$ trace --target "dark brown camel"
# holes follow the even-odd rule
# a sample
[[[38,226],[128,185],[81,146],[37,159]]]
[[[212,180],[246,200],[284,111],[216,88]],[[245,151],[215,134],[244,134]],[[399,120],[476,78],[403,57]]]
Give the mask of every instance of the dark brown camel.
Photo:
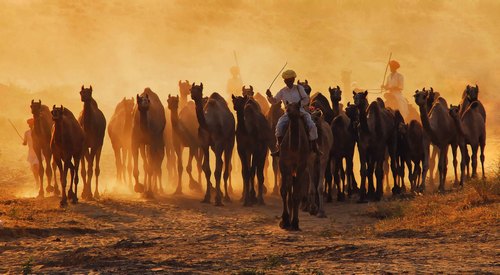
[[[472,149],[472,178],[477,178],[477,152],[479,147],[481,151],[480,156],[482,171],[482,178],[485,179],[484,166],[484,150],[486,143],[486,130],[484,118],[480,103],[477,101],[473,101],[460,117],[459,111],[460,107],[451,105],[450,108],[450,114],[454,121],[459,134],[459,145],[462,153],[461,172],[462,172],[460,182],[463,187],[464,175],[464,170],[470,159],[468,154],[467,145],[470,145]]]
[[[408,168],[408,175],[412,192],[424,192],[423,188],[425,185],[426,176],[428,168],[429,154],[429,139],[424,133],[422,125],[416,120],[411,120],[408,124],[400,123],[398,127],[398,147],[404,150],[403,159]]]
[[[267,114],[270,108],[268,100],[261,94],[257,92],[254,92],[253,86],[251,84],[247,89],[245,85],[242,88],[242,96],[248,96],[253,98],[258,104],[258,106],[263,114]]]
[[[243,184],[243,201],[245,206],[249,206],[255,203],[264,204],[263,192],[264,186],[264,167],[267,154],[269,148],[274,149],[274,135],[265,117],[262,112],[258,103],[251,96],[234,96],[233,94],[232,98],[234,109],[237,115],[237,119],[236,136],[238,153],[241,161]],[[255,184],[255,175],[257,176],[258,186],[258,194],[256,197]]]
[[[368,106],[367,91],[358,93],[353,92],[355,105],[358,107],[359,115],[358,140],[358,149],[360,158],[361,174],[360,202],[364,202],[367,196],[376,200],[380,200],[383,195],[383,164],[385,160],[385,154],[387,149],[391,158],[391,168],[394,180],[396,182],[397,173],[396,168],[396,132],[393,114],[381,106],[378,99]],[[373,176],[374,168],[376,177],[376,190],[373,182]],[[366,178],[368,178],[368,193],[366,193]],[[393,190],[394,194],[399,191]]]
[[[231,170],[230,164],[234,146],[235,138],[235,120],[224,98],[217,93],[212,93],[206,103],[203,102],[203,84],[198,85],[192,84],[191,91],[191,96],[195,103],[196,107],[196,113],[199,126],[198,134],[200,139],[203,155],[203,170],[205,174],[207,185],[205,199],[202,201],[209,204],[210,200],[211,184],[210,179],[211,175],[209,153],[210,146],[215,154],[216,162],[216,166],[214,174],[216,182],[215,186],[216,190],[215,201],[215,205],[222,206],[222,194],[220,184],[223,164],[224,166],[224,185],[225,193],[224,200],[230,202],[227,183]],[[222,155],[224,155],[224,162],[222,156]]]
[[[276,131],[276,126],[279,119],[284,113],[284,111],[281,106],[282,106],[282,102],[280,100],[278,103],[271,105],[271,106],[267,114],[266,113],[266,118],[270,126],[273,133]],[[272,165],[274,173],[274,185],[272,194],[274,195],[278,195],[279,193],[279,182],[280,178],[279,161],[279,157],[272,157]],[[273,141],[275,145],[277,143],[275,135],[273,135],[274,137]]]
[[[189,187],[193,190],[201,191],[201,161],[202,163],[200,144],[198,137],[198,126],[194,102],[189,102],[178,114],[179,102],[179,96],[171,96],[169,95],[167,100],[169,109],[171,114],[171,122],[173,133],[172,139],[173,147],[177,157],[177,176],[178,182],[175,194],[182,194],[182,183],[183,163],[182,156],[184,147],[189,147],[189,157],[188,164],[186,168],[190,180]],[[192,175],[192,163],[193,157],[195,157],[198,165],[198,181],[195,180]]]
[[[457,132],[453,120],[446,105],[443,105],[447,102],[440,97],[434,101],[431,111],[428,111],[428,101],[429,92],[424,89],[421,91],[415,91],[415,103],[419,106],[421,119],[424,130],[426,134],[430,139],[431,142],[439,148],[439,161],[438,165],[439,175],[439,191],[444,192],[447,170],[447,165],[448,161],[447,157],[448,153],[449,145],[454,143],[456,144],[457,136],[456,138]],[[422,189],[425,190],[425,185],[422,183]]]
[[[103,113],[98,107],[97,102],[92,97],[92,86],[86,88],[82,85],[80,93],[81,99],[84,104],[83,111],[82,111],[78,120],[83,130],[85,137],[83,158],[81,160],[81,171],[84,184],[83,188],[82,197],[83,199],[88,200],[92,199],[93,197],[97,199],[100,197],[98,187],[100,171],[100,159],[106,126],[106,120]],[[94,162],[95,160],[95,167],[96,185],[94,195],[92,195],[91,186]],[[88,170],[86,170],[85,161],[88,165]]]
[[[72,112],[62,106],[57,108],[54,104],[52,114],[54,124],[51,141],[51,147],[55,162],[59,168],[62,193],[60,204],[63,207],[67,205],[67,198],[72,199],[72,203],[78,203],[77,192],[77,188],[79,180],[78,173],[79,164],[84,150],[84,133],[80,125],[72,113]],[[71,179],[68,194],[66,196],[67,174],[68,170],[70,170]],[[73,192],[73,182],[76,185]]]
[[[131,144],[134,163],[133,171],[135,182],[134,190],[140,193],[144,193],[147,197],[151,197],[158,188],[159,184],[159,191],[162,192],[161,177],[161,166],[164,156],[164,144],[163,135],[166,122],[164,108],[157,94],[153,92],[150,88],[145,88],[142,94],[136,96],[136,104],[133,114],[134,118],[132,126],[132,140]],[[139,182],[138,157],[138,152],[140,148],[143,161],[144,173],[144,185]]]
[[[188,80],[185,80],[185,82],[182,82],[180,79],[178,83],[179,87],[179,109],[181,109],[181,110],[187,105],[188,101],[188,97],[190,94],[191,85]]]
[[[307,164],[309,159],[310,149],[308,138],[304,122],[301,118],[300,113],[300,103],[291,103],[286,105],[286,111],[290,120],[282,142],[280,146],[280,157],[279,161],[282,180],[281,188],[280,188],[283,206],[282,219],[279,226],[284,229],[299,230],[299,222],[298,215],[300,202],[302,198],[307,190],[308,182]],[[292,218],[290,223],[290,213]]]
[[[309,97],[312,91],[312,90],[311,86],[308,83],[308,82],[307,78],[304,82],[302,82],[299,80],[298,79],[297,84],[302,86],[304,89],[304,90]]]
[[[118,104],[115,109],[114,113],[108,125],[108,134],[114,151],[117,176],[117,180],[122,183],[128,182],[129,186],[132,186],[132,167],[131,144],[131,133],[133,116],[134,100],[133,98],[128,99],[124,97]],[[126,180],[126,172],[128,172],[128,180]]]
[[[38,175],[40,183],[38,197],[44,197],[43,180],[44,171],[43,160],[44,157],[45,161],[46,166],[45,171],[47,178],[47,192],[53,192],[57,195],[60,193],[56,179],[56,162],[51,163],[52,153],[50,145],[53,122],[51,113],[49,109],[46,105],[42,105],[40,100],[35,103],[33,99],[30,106],[34,121],[34,128],[32,132],[33,147],[39,164],[39,168]],[[54,186],[51,185],[52,177],[54,175]]]

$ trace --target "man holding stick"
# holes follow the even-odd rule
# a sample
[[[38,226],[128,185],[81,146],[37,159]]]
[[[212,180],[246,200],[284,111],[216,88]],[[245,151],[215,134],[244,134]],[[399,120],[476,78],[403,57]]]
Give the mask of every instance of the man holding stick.
[[[382,90],[389,91],[383,95],[386,99],[388,107],[398,109],[404,118],[407,118],[409,113],[407,100],[403,97],[402,91],[404,87],[404,76],[397,71],[400,66],[399,62],[395,60],[391,60],[389,63],[390,70],[391,72],[387,78],[386,84],[381,86]]]

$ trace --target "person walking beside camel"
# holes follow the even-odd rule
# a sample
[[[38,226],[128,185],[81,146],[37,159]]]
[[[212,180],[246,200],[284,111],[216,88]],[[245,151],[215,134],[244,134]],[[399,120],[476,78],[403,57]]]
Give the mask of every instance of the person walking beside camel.
[[[308,127],[310,144],[312,150],[317,153],[321,154],[318,148],[317,141],[318,135],[316,126],[309,113],[303,109],[309,104],[309,97],[301,85],[294,85],[295,79],[297,76],[294,70],[287,70],[281,74],[286,85],[286,86],[279,91],[274,98],[269,88],[266,92],[268,100],[271,104],[275,104],[281,101],[285,104],[301,102],[301,107],[300,111],[302,116]],[[277,151],[273,152],[271,156],[279,156],[279,146],[281,143],[285,134],[286,126],[288,125],[289,119],[286,111],[283,116],[281,116],[277,123],[275,132],[278,142]]]
[[[28,155],[27,160],[33,173],[36,182],[36,186],[40,185],[39,184],[39,179],[38,175],[39,171],[39,163],[35,152],[33,148],[32,132],[34,125],[34,119],[30,117],[27,121],[27,125],[28,124],[30,129],[28,130],[24,133],[24,137],[22,145],[26,146],[27,144],[28,148]]]

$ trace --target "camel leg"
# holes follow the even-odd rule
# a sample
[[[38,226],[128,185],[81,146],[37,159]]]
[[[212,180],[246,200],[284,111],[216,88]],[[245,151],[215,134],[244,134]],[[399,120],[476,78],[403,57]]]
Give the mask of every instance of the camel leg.
[[[454,183],[455,186],[458,186],[459,182],[458,177],[458,170],[457,166],[458,166],[457,156],[457,152],[458,144],[453,144],[451,145],[453,158],[454,176],[455,176]]]
[[[82,156],[80,161],[81,169],[81,174],[83,181],[83,188],[81,197],[85,200],[90,200],[92,199],[92,195],[90,187],[90,184],[87,177],[87,170],[86,163],[89,156],[88,148],[84,148]]]
[[[436,165],[436,158],[438,155],[439,148],[437,146],[433,145],[432,146],[432,154],[429,158],[428,164],[429,170],[429,182],[432,184],[430,185],[434,184],[434,180],[438,171],[434,172]]]
[[[264,199],[263,196],[265,194],[264,185],[264,169],[266,161],[267,150],[264,146],[264,148],[261,148],[261,151],[254,155],[254,159],[256,159],[256,170],[258,185],[258,190],[257,203],[260,205],[265,205]]]
[[[477,160],[478,144],[475,144],[471,146],[472,148],[472,178],[477,178]]]
[[[61,189],[62,193],[60,204],[61,207],[67,205],[66,198],[66,191],[65,186],[66,188],[65,176],[63,170],[64,170],[63,165],[61,159],[59,159],[55,161],[58,168],[60,176]]]
[[[298,219],[300,202],[302,195],[302,186],[306,179],[305,177],[305,173],[300,173],[300,176],[295,178],[292,182],[293,183],[292,198],[293,202],[292,215],[291,226],[291,230],[295,231],[299,231],[300,230],[299,225],[299,217]]]
[[[388,158],[384,161],[383,165],[384,177],[386,185],[386,190],[387,192],[391,192],[390,184],[389,179],[389,167],[390,167],[389,163],[389,159]],[[394,182],[393,183],[393,188],[396,187],[397,183],[396,181]]]
[[[333,172],[334,182],[337,187],[337,200],[339,201],[343,201],[344,199],[341,192],[343,191],[340,187],[340,177],[341,159],[336,158],[333,162]]]
[[[333,177],[332,171],[333,167],[330,164],[332,160],[332,158],[333,157],[329,156],[324,175],[325,183],[322,183],[323,189],[319,194],[320,195],[323,197],[324,197],[323,193],[325,189],[326,186],[331,186],[333,183],[334,178]]]
[[[67,206],[67,197],[66,192],[67,178],[67,174],[69,167],[70,160],[66,160],[68,161],[64,161],[64,171],[60,174],[62,174],[61,180],[62,186],[62,195],[60,203],[60,206],[63,207]]]
[[[290,177],[291,177],[290,173],[285,172],[282,168],[280,171],[282,171],[280,192],[282,199],[282,205],[283,209],[282,214],[282,219],[279,225],[281,229],[286,229],[290,227],[290,218],[288,210],[288,194],[287,181],[291,180]]]
[[[250,173],[249,172],[249,165],[249,157],[247,157],[246,150],[240,146],[241,147],[237,148],[238,152],[241,162],[241,171],[243,182],[243,191],[241,201],[243,201],[243,205],[246,206],[251,206],[250,194],[249,189],[250,189],[249,182]]]
[[[329,157],[326,161],[326,164],[325,162],[321,163],[321,167],[322,167],[318,176],[318,184],[316,190],[316,196],[318,199],[318,210],[317,217],[322,218],[326,218],[326,215],[324,209],[324,199],[322,193],[324,189],[325,179],[326,175],[330,174],[330,178],[331,176],[331,169],[326,168],[329,167],[330,159]],[[329,173],[325,171],[328,169],[329,170]]]
[[[215,187],[216,191],[215,200],[215,205],[218,206],[223,206],[222,201],[221,180],[223,161],[222,157],[223,151],[223,149],[221,145],[217,145],[214,151],[216,160],[216,165],[214,173],[215,181]]]
[[[264,173],[265,179],[269,179],[269,158],[267,157],[265,157],[264,162]],[[267,189],[268,191],[267,185],[265,182],[263,189],[264,187],[264,194],[267,194]]]
[[[439,170],[439,191],[444,193],[445,189],[445,185],[447,170],[447,163],[448,145],[447,145],[440,149],[438,168]]]
[[[384,162],[382,158],[381,160],[377,161],[376,164],[375,172],[376,180],[376,184],[377,186],[375,196],[375,200],[379,201],[382,199],[383,195],[383,180],[384,176],[383,165]]]
[[[465,157],[466,172],[466,178],[469,179],[471,178],[470,169],[470,160],[467,144],[466,144],[464,148],[465,154],[466,159]]]
[[[353,170],[353,162],[352,157],[347,157],[346,160],[346,168],[348,193],[348,197],[350,198],[355,191],[355,188],[354,183],[355,185]]]
[[[144,184],[144,192],[148,192],[149,190],[149,166],[148,159],[146,155],[146,145],[141,145],[139,148],[139,150],[141,157],[143,161],[143,166],[144,176],[143,180]]]
[[[200,173],[199,171],[198,174],[198,181],[195,180],[192,174],[192,166],[193,158],[197,157],[196,158],[197,163],[199,163],[197,153],[198,155],[198,149],[195,147],[190,147],[189,150],[189,155],[188,164],[186,168],[186,170],[189,174],[190,180],[189,186],[191,190],[201,191],[202,190],[201,185]],[[202,170],[198,169],[198,171]]]
[[[75,194],[73,191],[73,184],[74,182],[75,170],[73,165],[70,160],[68,163],[69,167],[70,175],[70,185],[68,189],[68,193],[67,195],[68,199],[74,200],[73,199],[75,195]]]
[[[52,179],[52,174],[51,159],[51,155],[52,155],[49,149],[45,148],[47,149],[42,150],[43,155],[46,163],[45,172],[47,179],[47,184],[46,191],[49,193],[54,191],[54,187],[51,185]]]
[[[94,195],[95,198],[98,199],[100,198],[99,189],[99,184],[100,166],[100,160],[102,148],[102,145],[96,149],[95,156],[95,173],[96,183]]]
[[[229,197],[229,192],[232,192],[232,188],[233,187],[229,188],[228,183],[228,181],[231,176],[231,172],[232,166],[231,166],[233,150],[234,148],[234,137],[228,146],[227,144],[227,146],[223,152],[224,154],[224,174],[223,174],[225,194],[224,197],[224,201],[227,202],[231,202],[230,195]],[[221,158],[222,160],[222,155]]]
[[[131,151],[132,149],[133,165],[133,175],[135,180],[134,191],[138,193],[142,193],[144,191],[144,187],[143,185],[139,183],[139,175],[138,162],[138,158],[139,150],[138,145],[133,145]]]
[[[96,149],[91,147],[89,155],[88,153],[86,157],[88,166],[87,169],[87,180],[88,192],[88,197],[89,199],[93,199],[93,195],[91,191],[91,187],[92,179],[94,172],[94,160],[96,153]]]
[[[81,155],[76,155],[74,158],[74,164],[75,162],[74,169],[74,181],[75,189],[73,198],[72,203],[76,203],[78,202],[77,193],[78,195],[77,189],[79,181],[78,172],[79,167],[80,163]]]
[[[175,192],[173,193],[177,195],[182,195],[182,184],[183,164],[183,159],[182,157],[183,149],[180,144],[174,144],[175,153],[177,158],[177,187]]]
[[[366,202],[366,198],[367,194],[366,189],[367,166],[367,161],[365,152],[359,151],[360,167],[360,173],[361,177],[360,188],[359,192],[360,196],[358,202],[358,203],[362,203]]]
[[[426,177],[429,167],[429,155],[430,145],[428,140],[424,140],[423,142],[424,146],[424,156],[422,160],[422,167],[421,178],[421,182],[419,190],[420,192],[424,193],[426,189]]]
[[[373,174],[375,166],[375,162],[372,156],[368,158],[367,168],[366,175],[367,173],[368,184],[368,188],[367,197],[370,199],[375,199],[375,192],[376,192],[374,183],[373,178]]]
[[[118,145],[112,144],[113,152],[114,150],[115,159],[116,173],[116,177],[119,183],[122,183],[122,169],[123,171],[122,162],[121,149]]]
[[[278,157],[272,157],[272,166],[274,174],[274,185],[272,195],[278,195],[279,193],[279,182],[278,184],[279,178],[279,172]]]
[[[208,146],[207,146],[203,148],[203,169],[205,176],[207,184],[205,196],[202,202],[203,203],[210,203],[210,194],[212,186],[210,181],[211,175],[210,165],[209,160],[209,150]]]
[[[39,189],[38,198],[43,198],[44,196],[43,182],[44,170],[41,150],[36,150],[36,147],[35,149],[35,153],[38,160],[38,174],[40,185],[39,184]]]
[[[202,168],[203,156],[201,151],[200,148],[196,148],[195,152],[195,156],[197,168],[198,178],[198,187],[200,192],[202,192],[202,178],[201,180],[202,172]]]
[[[480,149],[480,158],[482,170],[482,179],[485,179],[485,172],[484,165],[485,157],[484,153],[485,145],[485,137],[483,134],[480,139],[480,145],[479,143]]]
[[[59,186],[57,182],[57,175],[56,177],[57,166],[56,162],[53,160],[51,161],[52,167],[52,171],[53,175],[52,177],[54,181],[54,194],[58,196],[60,193]]]
[[[250,189],[249,187],[250,193],[250,197],[252,204],[253,204],[257,203],[257,199],[255,187],[256,164],[256,156],[255,151],[248,155],[251,157],[250,164],[250,170],[249,183]]]

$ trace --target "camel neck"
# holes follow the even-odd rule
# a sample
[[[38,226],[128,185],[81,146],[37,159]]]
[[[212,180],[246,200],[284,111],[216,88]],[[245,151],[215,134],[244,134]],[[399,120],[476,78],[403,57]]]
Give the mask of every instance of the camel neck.
[[[244,114],[243,110],[238,110],[236,111],[237,121],[237,127],[236,131],[240,133],[242,132],[244,133],[248,132],[246,131],[245,122]]]
[[[465,133],[463,125],[461,120],[459,116],[451,116],[454,122],[459,134],[463,136],[465,135]]]
[[[332,99],[332,108],[334,115],[334,117],[338,116],[340,113],[340,106],[339,101],[333,101]]]
[[[290,147],[291,151],[297,151],[299,150],[300,142],[300,136],[299,119],[301,118],[297,118],[295,119],[290,119],[290,134],[289,132],[290,140]]]
[[[91,103],[92,99],[89,100],[84,102],[83,115],[83,128],[87,130],[88,129],[89,129],[92,122],[92,116],[91,107],[92,109]]]
[[[420,116],[422,124],[423,127],[426,132],[431,138],[431,140],[436,141],[437,139],[435,134],[430,124],[429,119],[427,105],[425,104],[421,104],[423,105],[419,105]]]
[[[196,109],[196,114],[199,124],[200,127],[204,129],[208,130],[208,127],[205,119],[202,99],[196,99],[195,102],[195,107],[196,105],[195,111]]]
[[[368,132],[369,130],[367,120],[367,111],[365,107],[366,106],[362,106],[358,108],[359,112],[359,118],[360,126],[363,131]]]
[[[148,120],[147,111],[140,111],[140,126],[142,131],[147,131],[148,129]]]
[[[176,109],[171,109],[171,120],[172,126],[177,128],[177,127],[179,123],[178,108],[174,108]]]

